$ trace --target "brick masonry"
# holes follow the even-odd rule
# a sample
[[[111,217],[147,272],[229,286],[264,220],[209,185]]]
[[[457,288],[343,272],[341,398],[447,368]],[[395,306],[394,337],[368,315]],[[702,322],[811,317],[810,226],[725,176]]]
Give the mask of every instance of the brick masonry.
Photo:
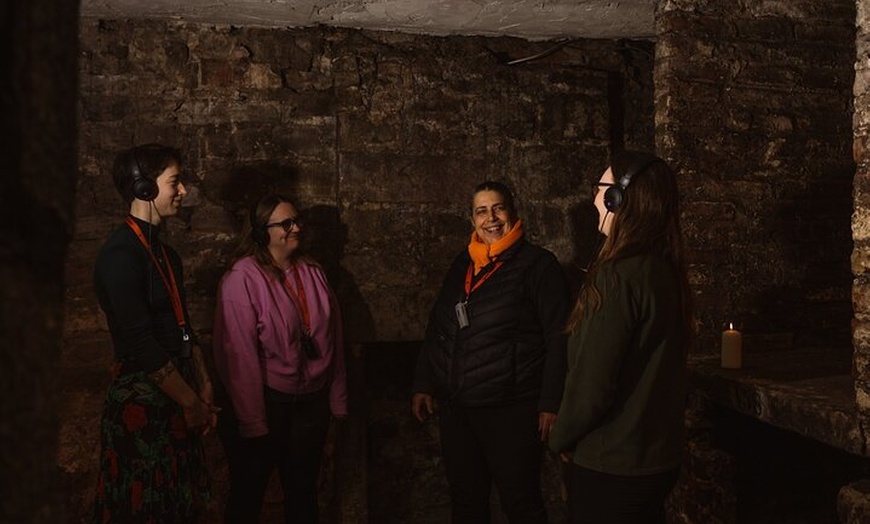
[[[853,153],[857,167],[854,184],[854,213],[852,219],[852,230],[854,245],[852,256],[852,271],[855,277],[853,287],[854,323],[853,336],[856,397],[860,407],[865,414],[870,414],[870,333],[870,264],[870,191],[870,151],[867,146],[870,133],[870,55],[870,3],[861,0],[858,4],[857,28],[854,94],[855,100]]]
[[[819,2],[765,2],[758,4],[687,1],[660,3],[656,72],[657,145],[680,171],[684,198],[684,225],[692,258],[691,280],[695,287],[703,350],[717,350],[720,325],[733,320],[743,325],[748,350],[780,350],[795,347],[822,346],[838,351],[850,351],[850,235],[851,195],[854,164],[850,150],[854,43],[854,2],[830,2],[824,10]]]
[[[85,512],[90,500],[96,460],[98,419],[110,356],[103,321],[92,292],[91,271],[97,248],[126,213],[111,184],[108,169],[114,152],[136,143],[156,141],[178,145],[186,154],[192,191],[180,219],[168,223],[167,240],[184,256],[191,314],[207,347],[216,287],[241,233],[249,204],[268,190],[293,194],[308,217],[308,248],[325,266],[342,304],[351,350],[357,357],[363,343],[421,340],[429,308],[450,260],[466,244],[470,229],[468,211],[471,188],[486,178],[502,179],[515,189],[530,239],[553,250],[568,270],[576,275],[597,243],[588,182],[601,176],[612,144],[653,148],[652,44],[648,42],[582,41],[532,43],[516,39],[461,37],[440,38],[322,28],[274,30],[188,25],[176,22],[85,20],[80,25],[79,176],[77,203],[77,228],[67,265],[66,332],[63,367],[65,395],[60,460],[74,512]],[[509,65],[509,61],[555,51],[540,59]],[[211,451],[216,469],[222,468],[220,448]],[[217,478],[216,492],[224,489],[225,479]]]
[[[75,254],[70,260],[69,321],[72,329],[93,327],[95,313],[88,274],[96,248],[123,213],[105,171],[115,150],[152,139],[179,145],[188,155],[188,171],[196,183],[196,194],[182,224],[170,229],[189,266],[189,287],[201,297],[211,296],[239,234],[247,205],[271,189],[289,192],[313,215],[316,252],[333,273],[335,286],[359,297],[349,307],[353,340],[413,340],[421,338],[429,306],[446,265],[467,240],[469,189],[486,178],[503,179],[515,188],[532,240],[553,249],[567,265],[591,251],[591,230],[580,209],[588,205],[588,183],[603,170],[613,135],[635,147],[652,147],[651,44],[573,41],[544,59],[510,67],[506,62],[538,53],[553,45],[509,39],[435,38],[344,30],[265,30],[187,26],[155,22],[84,21],[81,27],[80,174]],[[208,299],[194,301],[202,329],[209,329]]]
[[[829,419],[855,412],[848,394],[848,373],[819,382],[827,371],[812,362],[852,361],[852,325],[860,327],[860,307],[855,300],[856,320],[852,318],[853,297],[860,296],[860,284],[853,289],[849,258],[855,266],[850,229],[854,172],[852,113],[862,102],[851,93],[855,77],[855,3],[850,1],[823,2],[714,2],[691,0],[662,2],[657,5],[656,96],[656,141],[660,152],[679,168],[684,196],[684,225],[692,259],[691,278],[696,294],[701,353],[717,354],[720,325],[733,319],[743,327],[746,372],[725,374],[693,367],[699,378],[688,418],[690,437],[683,477],[670,503],[672,518],[678,522],[724,523],[761,520],[786,521],[797,518],[828,522],[837,520],[836,491],[847,483],[845,469],[821,491],[818,483],[793,484],[791,478],[821,478],[828,466],[798,461],[801,465],[785,466],[795,454],[792,434],[776,434],[775,425],[815,436],[824,442],[843,441],[838,447],[863,455],[865,437],[859,433],[839,435],[840,428],[853,429],[854,416],[846,416],[836,428]],[[782,406],[753,403],[750,416],[771,424],[756,430],[717,416],[717,408],[742,412],[745,399],[767,399],[753,375],[772,375],[773,390],[784,400]],[[747,494],[747,471],[755,466],[767,479],[764,503]],[[825,453],[837,454],[844,464],[860,467],[864,460],[831,447]],[[738,449],[727,445],[755,432],[765,437]],[[859,514],[854,488],[840,501]],[[830,401],[844,411],[812,407],[813,403]],[[856,181],[856,216],[860,216],[860,173]],[[822,355],[805,359],[799,350],[812,347]],[[794,359],[796,369],[787,373],[780,364]],[[842,400],[829,385],[841,385],[846,394]],[[773,362],[768,369],[761,362],[765,352]],[[862,362],[857,345],[853,362]],[[783,419],[774,421],[770,409]],[[856,254],[861,240],[855,235]]]

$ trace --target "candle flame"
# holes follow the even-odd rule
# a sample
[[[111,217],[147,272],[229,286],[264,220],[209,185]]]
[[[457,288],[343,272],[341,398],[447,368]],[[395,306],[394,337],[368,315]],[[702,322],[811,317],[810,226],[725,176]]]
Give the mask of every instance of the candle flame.
[[[731,322],[729,322],[729,326],[728,328],[729,330],[733,330],[734,329],[733,327],[733,323]]]

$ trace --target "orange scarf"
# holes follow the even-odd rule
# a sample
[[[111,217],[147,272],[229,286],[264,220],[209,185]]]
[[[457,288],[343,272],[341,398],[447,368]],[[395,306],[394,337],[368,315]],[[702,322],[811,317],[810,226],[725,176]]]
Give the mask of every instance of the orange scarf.
[[[474,264],[474,274],[476,275],[481,269],[489,264],[505,251],[518,241],[524,235],[522,221],[518,218],[515,223],[506,235],[492,244],[486,244],[479,239],[476,231],[472,232],[470,242],[468,246],[468,252]]]

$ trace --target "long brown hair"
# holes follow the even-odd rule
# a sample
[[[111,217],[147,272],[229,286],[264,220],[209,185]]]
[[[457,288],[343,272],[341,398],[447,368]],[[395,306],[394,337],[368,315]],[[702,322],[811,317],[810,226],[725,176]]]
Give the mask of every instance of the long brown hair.
[[[272,193],[261,198],[250,211],[248,219],[248,227],[241,241],[234,254],[234,261],[249,256],[253,256],[256,262],[264,269],[276,276],[279,280],[283,278],[283,272],[274,259],[268,248],[268,243],[259,243],[255,240],[256,230],[268,237],[266,226],[272,214],[277,206],[282,203],[290,204],[298,211],[299,209],[292,199],[284,195]],[[302,256],[301,251],[297,258]]]
[[[687,332],[691,336],[694,326],[680,222],[679,191],[675,174],[663,160],[638,151],[624,151],[614,157],[610,165],[617,184],[630,168],[645,157],[652,158],[642,168],[631,176],[630,181],[624,190],[622,202],[613,213],[611,229],[587,275],[567,324],[567,331],[573,331],[580,325],[586,313],[595,311],[600,307],[601,295],[595,284],[596,277],[603,267],[618,260],[641,254],[652,254],[661,256],[670,262],[678,276],[682,309]]]

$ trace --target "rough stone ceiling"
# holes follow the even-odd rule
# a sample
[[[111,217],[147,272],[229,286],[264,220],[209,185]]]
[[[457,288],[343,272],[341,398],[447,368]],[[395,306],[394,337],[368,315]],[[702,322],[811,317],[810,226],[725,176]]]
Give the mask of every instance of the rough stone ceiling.
[[[551,40],[573,38],[617,38],[650,39],[654,37],[654,0],[294,0],[81,0],[81,14],[83,18],[167,18],[196,23],[264,27],[302,27],[322,24],[332,26],[436,35],[452,35],[512,36],[533,40]]]

